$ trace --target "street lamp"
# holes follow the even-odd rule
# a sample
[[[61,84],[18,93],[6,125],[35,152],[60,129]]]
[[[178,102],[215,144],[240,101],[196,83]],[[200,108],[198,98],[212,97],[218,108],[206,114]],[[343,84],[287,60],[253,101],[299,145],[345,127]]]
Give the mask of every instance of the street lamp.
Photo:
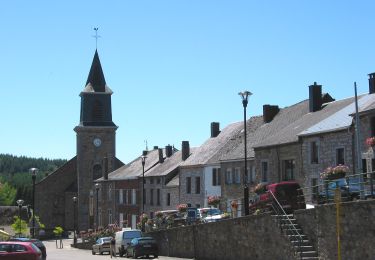
[[[145,198],[145,191],[144,187],[145,181],[144,175],[145,171],[144,166],[145,168],[145,162],[147,157],[144,155],[141,156],[142,166],[142,215],[144,214]],[[144,225],[143,216],[142,217],[142,229],[143,233],[145,229]]]
[[[248,97],[252,95],[252,93],[248,91],[244,91],[239,93],[242,99],[242,102],[244,110],[244,156],[245,170],[243,174],[244,194],[244,203],[245,215],[249,215],[249,188],[245,178],[245,174],[247,171],[247,142],[246,123],[246,109],[248,102]]]
[[[32,238],[35,238],[35,187],[36,175],[38,171],[38,169],[36,168],[32,168],[29,170],[32,175],[32,182],[33,186],[32,197],[32,230]]]
[[[16,201],[17,204],[19,208],[19,238],[21,235],[21,212],[22,206],[24,202],[24,200],[20,199]]]
[[[99,204],[99,194],[100,184],[98,183],[95,184],[96,194],[96,229],[98,229],[99,223],[99,208],[98,210]]]
[[[74,206],[73,213],[73,221],[74,237],[73,244],[76,245],[77,241],[76,232],[77,228],[76,227],[76,207],[78,198],[74,196],[72,199],[73,199],[73,208]]]

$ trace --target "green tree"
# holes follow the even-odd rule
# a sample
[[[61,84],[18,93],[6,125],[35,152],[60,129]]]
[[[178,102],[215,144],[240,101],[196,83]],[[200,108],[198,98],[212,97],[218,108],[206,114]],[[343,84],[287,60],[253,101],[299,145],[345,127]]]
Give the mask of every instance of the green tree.
[[[22,235],[26,235],[28,229],[26,221],[23,220],[18,217],[20,216],[14,216],[14,221],[12,225],[11,223],[11,227],[17,235],[18,233],[20,237]]]
[[[5,184],[0,183],[0,206],[8,206],[13,205],[16,197],[17,190],[9,184],[7,183],[3,183]]]
[[[56,226],[53,231],[53,232],[56,236],[57,237],[61,237],[63,232],[64,231],[62,227],[58,226]]]

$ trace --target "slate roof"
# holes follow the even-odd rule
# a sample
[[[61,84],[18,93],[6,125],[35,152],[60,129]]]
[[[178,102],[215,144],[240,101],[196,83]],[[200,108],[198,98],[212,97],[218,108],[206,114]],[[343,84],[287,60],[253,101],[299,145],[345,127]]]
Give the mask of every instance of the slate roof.
[[[321,122],[327,118],[341,110],[353,102],[355,98],[346,98],[348,99],[339,100],[324,104],[321,110],[314,112],[309,112],[309,100],[303,101],[295,105],[282,109],[270,123],[266,124],[259,128],[262,133],[267,134],[260,141],[253,144],[253,148],[272,146],[296,142],[298,141],[298,135],[307,129]]]
[[[181,164],[181,167],[193,166],[202,165],[209,163],[214,163],[218,162],[219,155],[217,154],[230,139],[237,134],[243,127],[241,122],[237,122],[228,125],[223,129],[217,137],[210,138],[204,143],[199,147],[197,149],[186,161]]]
[[[145,177],[158,176],[164,176],[170,173],[176,169],[184,162],[182,159],[182,151],[176,151],[172,156],[165,158],[164,162],[158,164],[150,170],[145,175]],[[190,156],[198,149],[196,148],[190,148]]]
[[[142,175],[143,174],[141,156],[140,156],[128,164],[121,167],[114,171],[110,173],[109,172],[108,179],[111,180],[118,180],[135,179]],[[145,163],[145,175],[146,177],[146,172],[153,168],[153,167],[159,163],[159,156],[158,149],[154,149],[154,150],[148,152],[147,157]],[[165,149],[163,149],[163,155],[165,158]],[[103,180],[103,178],[102,178],[98,180]]]

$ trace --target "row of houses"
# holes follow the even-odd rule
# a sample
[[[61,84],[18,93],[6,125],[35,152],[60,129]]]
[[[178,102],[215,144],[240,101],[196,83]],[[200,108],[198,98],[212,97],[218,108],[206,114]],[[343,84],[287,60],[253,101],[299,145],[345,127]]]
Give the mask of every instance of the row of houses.
[[[150,151],[145,151],[133,161],[111,172],[105,171],[102,177],[93,182],[98,184],[96,189],[98,201],[90,200],[90,210],[97,213],[96,219],[101,227],[115,222],[135,228],[140,216],[144,212],[152,217],[156,211],[174,209],[183,202],[193,207],[208,207],[207,196],[220,196],[222,209],[229,210],[230,201],[238,200],[240,207],[237,214],[243,214],[242,204],[244,185],[249,185],[251,194],[255,185],[261,182],[266,183],[294,180],[304,187],[311,187],[320,183],[320,173],[327,167],[342,164],[348,166],[353,173],[358,167],[365,170],[366,162],[362,159],[362,165],[357,165],[355,122],[355,96],[336,101],[329,93],[323,93],[321,85],[315,83],[308,87],[308,99],[284,108],[268,104],[263,106],[263,114],[249,118],[246,123],[247,141],[247,170],[244,169],[244,122],[236,122],[228,125],[221,129],[219,123],[213,122],[210,126],[211,135],[200,147],[190,147],[189,141],[183,141],[179,150],[170,145],[160,148],[156,146]],[[369,93],[358,96],[360,150],[361,156],[369,148],[364,144],[367,137],[375,136],[375,73],[369,75]]]

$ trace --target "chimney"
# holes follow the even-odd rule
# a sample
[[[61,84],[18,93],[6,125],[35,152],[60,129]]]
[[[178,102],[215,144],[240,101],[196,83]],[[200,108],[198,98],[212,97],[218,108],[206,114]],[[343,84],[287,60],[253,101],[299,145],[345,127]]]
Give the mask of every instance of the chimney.
[[[171,145],[167,145],[165,148],[166,154],[167,157],[171,157],[172,155],[172,146]]]
[[[108,180],[108,158],[106,157],[105,156],[103,160],[104,168],[104,180]]]
[[[219,122],[211,122],[211,138],[217,137],[220,133],[220,129]]]
[[[147,150],[143,150],[142,155],[142,156],[146,156],[148,153],[148,151]]]
[[[184,161],[188,158],[190,154],[190,150],[189,141],[182,141],[181,151],[182,153],[182,160]]]
[[[158,149],[158,146],[154,146],[153,149],[156,150]]]
[[[322,86],[316,84],[318,83],[314,82],[314,85],[310,85],[309,88],[309,111],[311,112],[315,112],[321,110],[322,106]]]
[[[371,94],[375,93],[375,73],[371,73],[370,75],[369,73],[369,94]]]
[[[164,161],[163,153],[163,149],[159,148],[157,148],[158,150],[159,159],[159,163],[163,163]]]
[[[277,105],[273,105],[265,104],[267,105],[263,105],[263,117],[264,123],[268,123],[272,121],[275,116],[276,116],[280,109],[279,108]]]

